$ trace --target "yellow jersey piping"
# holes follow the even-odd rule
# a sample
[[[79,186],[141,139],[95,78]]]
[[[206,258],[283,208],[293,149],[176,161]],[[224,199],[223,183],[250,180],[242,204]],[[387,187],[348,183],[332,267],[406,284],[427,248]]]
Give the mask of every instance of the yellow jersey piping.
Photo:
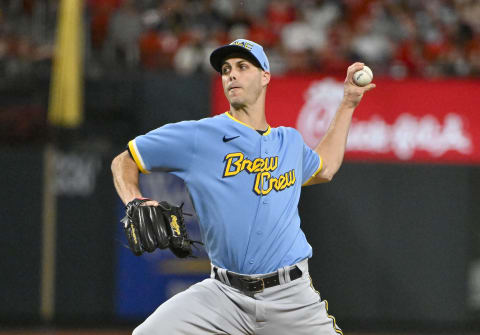
[[[314,172],[314,173],[306,182],[302,184],[302,186],[306,186],[313,178],[317,176],[317,175],[322,169],[323,165],[323,161],[322,157],[318,155],[320,160],[318,169]]]
[[[138,168],[141,172],[145,174],[149,174],[150,173],[145,167],[143,160],[140,155],[136,146],[135,140],[131,140],[130,142],[129,140],[128,146],[134,160]]]
[[[256,130],[256,129],[245,123],[237,119],[233,116],[227,111],[225,114],[234,121],[235,121],[254,130]],[[271,128],[268,124],[268,127],[266,131],[261,135],[264,136],[268,135],[271,131]]]

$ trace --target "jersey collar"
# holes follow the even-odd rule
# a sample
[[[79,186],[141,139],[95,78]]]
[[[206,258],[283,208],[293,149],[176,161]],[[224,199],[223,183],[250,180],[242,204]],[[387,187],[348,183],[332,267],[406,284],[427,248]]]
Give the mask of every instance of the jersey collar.
[[[233,116],[228,112],[228,111],[224,113],[228,116],[228,117],[234,121],[239,123],[252,129],[256,131],[256,129],[255,129],[249,125],[237,119]],[[266,131],[262,135],[262,136],[266,136],[271,132],[271,128],[269,124],[268,127]]]

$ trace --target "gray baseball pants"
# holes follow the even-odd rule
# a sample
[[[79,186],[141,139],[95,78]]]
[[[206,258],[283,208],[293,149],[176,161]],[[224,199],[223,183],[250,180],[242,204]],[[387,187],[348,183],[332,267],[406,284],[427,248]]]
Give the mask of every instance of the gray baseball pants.
[[[165,334],[169,335],[184,334],[188,335],[217,334],[235,335],[240,334],[272,335],[289,334],[328,335],[342,334],[340,328],[336,325],[334,317],[327,314],[327,301],[321,301],[319,294],[313,287],[308,272],[308,261],[304,260],[296,264],[302,272],[302,277],[290,282],[289,274],[290,266],[278,270],[281,284],[267,289],[260,293],[248,295],[224,283],[229,278],[224,275],[226,270],[219,269],[219,276],[223,282],[215,279],[209,278],[192,286],[188,289],[174,296],[163,304],[140,325],[133,331],[133,335],[156,335]]]

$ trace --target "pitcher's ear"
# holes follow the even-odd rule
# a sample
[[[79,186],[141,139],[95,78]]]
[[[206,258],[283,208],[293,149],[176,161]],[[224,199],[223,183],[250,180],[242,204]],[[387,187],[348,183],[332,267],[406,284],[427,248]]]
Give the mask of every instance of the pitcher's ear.
[[[264,86],[268,85],[269,81],[270,83],[271,76],[270,72],[262,71],[262,83]]]

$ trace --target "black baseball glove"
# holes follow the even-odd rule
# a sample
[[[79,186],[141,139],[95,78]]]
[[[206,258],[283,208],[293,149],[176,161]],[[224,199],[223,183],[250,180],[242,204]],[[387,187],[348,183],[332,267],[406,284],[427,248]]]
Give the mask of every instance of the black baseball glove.
[[[141,199],[136,198],[126,205],[126,216],[120,221],[123,223],[129,246],[133,253],[138,256],[142,255],[145,251],[152,252],[158,248],[162,249],[169,248],[177,257],[184,258],[192,255],[192,247],[193,243],[202,243],[197,241],[189,240],[184,221],[184,214],[182,210],[183,203],[180,207],[170,205],[167,201],[160,202],[158,206],[147,206],[142,204],[152,199],[141,198]]]

